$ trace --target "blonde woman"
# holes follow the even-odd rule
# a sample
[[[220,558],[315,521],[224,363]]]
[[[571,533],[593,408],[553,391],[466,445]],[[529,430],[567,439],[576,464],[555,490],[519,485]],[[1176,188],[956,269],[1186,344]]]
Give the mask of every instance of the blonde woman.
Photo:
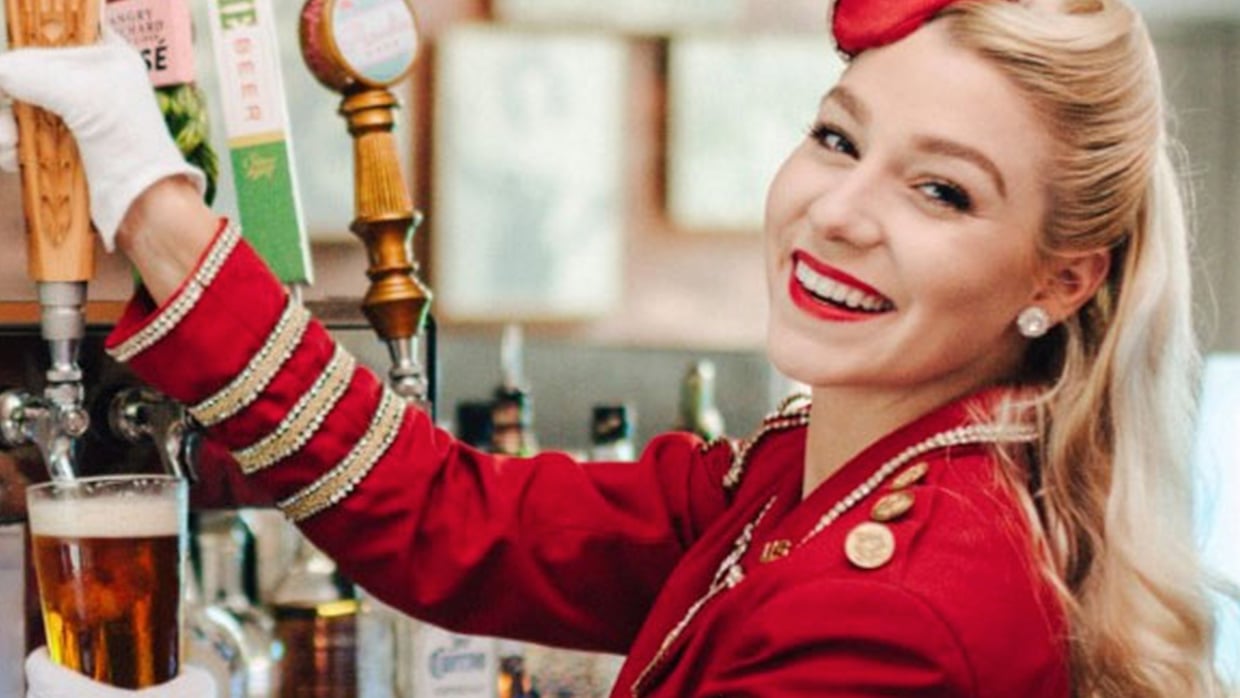
[[[684,433],[661,436],[632,464],[582,464],[561,453],[508,459],[470,450],[393,396],[287,297],[234,229],[209,213],[158,129],[135,129],[132,114],[150,112],[148,100],[117,104],[102,90],[143,83],[137,59],[117,45],[0,56],[0,88],[63,114],[80,141],[100,232],[136,262],[146,283],[109,340],[110,351],[148,381],[186,404],[293,520],[356,580],[389,604],[448,628],[629,654],[614,696],[762,696],[1209,697],[1223,694],[1212,667],[1212,623],[1190,535],[1187,459],[1196,353],[1191,330],[1185,216],[1170,163],[1156,63],[1141,20],[1119,0],[987,2],[841,0],[833,9],[832,30],[851,64],[770,186],[766,222],[770,358],[782,372],[812,387],[812,396],[789,401],[746,441],[703,443]],[[305,404],[326,405],[307,429],[294,429]]]

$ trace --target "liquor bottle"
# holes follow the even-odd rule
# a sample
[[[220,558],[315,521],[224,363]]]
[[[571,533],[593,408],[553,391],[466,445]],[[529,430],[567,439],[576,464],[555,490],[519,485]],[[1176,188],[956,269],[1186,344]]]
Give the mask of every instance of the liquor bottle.
[[[271,695],[286,696],[356,696],[360,698],[395,698],[408,695],[408,647],[413,621],[352,584],[340,574],[332,560],[306,540],[298,530],[286,525],[281,532],[292,536],[297,548],[288,572],[271,591],[273,611],[278,621],[275,634],[283,645],[285,636],[293,635],[301,639],[298,648],[281,647],[285,655],[278,667],[275,680],[280,687],[294,675],[298,681],[311,678],[306,685],[290,689],[280,688]],[[299,673],[297,666],[306,667],[312,661],[311,675]],[[297,657],[288,658],[294,651],[301,652]]]
[[[599,404],[592,408],[590,459],[594,461],[629,461],[635,458],[635,449],[633,441],[634,411],[631,406],[624,404]]]
[[[186,631],[184,650],[187,664],[202,668],[212,676],[216,689],[216,698],[247,698],[248,670],[246,662],[242,629],[235,619],[222,609],[203,602],[198,580],[194,574],[188,574],[184,577],[182,604]]]
[[[492,404],[492,451],[496,453],[521,456],[530,455],[539,451],[533,425],[533,404],[523,377],[523,338],[519,325],[507,325],[501,340],[501,382],[495,391]]]
[[[522,456],[532,455],[538,451],[537,440],[532,427],[532,406],[529,394],[521,389],[512,389],[503,386],[497,388],[492,406],[492,424],[491,451],[500,454]]]
[[[681,383],[677,429],[693,432],[709,442],[723,435],[725,430],[724,420],[716,404],[715,397],[716,368],[712,361],[706,360],[699,360],[690,365]]]
[[[358,586],[357,590],[359,605],[357,627],[358,698],[400,698],[408,695],[408,665],[412,659],[409,646],[414,628],[414,620],[387,605]]]
[[[279,676],[278,669],[283,650],[281,643],[276,639],[274,620],[265,610],[255,604],[245,589],[246,552],[252,549],[252,534],[236,512],[206,512],[199,516],[197,539],[200,560],[203,602],[231,616],[241,629],[242,645],[247,671],[247,698],[270,698],[277,694]]]
[[[463,401],[457,404],[455,430],[457,438],[464,443],[480,450],[487,451],[492,448],[493,442],[492,402],[479,401]]]
[[[353,586],[339,574],[334,562],[303,536],[290,569],[273,591],[271,600],[277,636],[285,650],[280,666],[280,698],[358,698],[358,625],[360,604]]]
[[[499,698],[538,698],[539,694],[534,691],[530,677],[527,672],[525,667],[527,647],[525,643],[506,640],[497,640],[498,665],[497,689]]]

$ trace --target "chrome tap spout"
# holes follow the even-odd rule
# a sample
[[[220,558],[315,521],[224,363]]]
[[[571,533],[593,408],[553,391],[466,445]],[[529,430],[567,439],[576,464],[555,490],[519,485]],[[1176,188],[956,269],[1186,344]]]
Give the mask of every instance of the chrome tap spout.
[[[158,392],[141,386],[120,391],[113,397],[108,410],[108,419],[112,432],[133,444],[148,438],[154,442],[162,465],[167,474],[192,480],[192,467],[200,434],[183,406]]]

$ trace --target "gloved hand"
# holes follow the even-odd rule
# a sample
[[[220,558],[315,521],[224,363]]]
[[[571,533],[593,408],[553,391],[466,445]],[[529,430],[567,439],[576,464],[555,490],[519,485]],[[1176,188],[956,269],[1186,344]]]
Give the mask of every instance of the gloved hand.
[[[32,652],[25,663],[28,688],[27,698],[216,698],[216,687],[208,672],[196,667],[182,666],[179,676],[172,681],[145,689],[131,690],[116,688],[94,681],[75,671],[59,666],[51,660],[45,647]]]
[[[26,48],[0,53],[0,90],[17,100],[39,106],[60,116],[73,133],[82,159],[89,188],[91,216],[107,250],[113,249],[117,229],[133,201],[151,185],[168,176],[183,175],[190,177],[202,193],[206,179],[200,171],[186,163],[168,132],[160,112],[142,59],[125,40],[105,26],[101,40],[91,46],[60,48]],[[10,108],[0,112],[0,165],[15,170],[16,129]]]

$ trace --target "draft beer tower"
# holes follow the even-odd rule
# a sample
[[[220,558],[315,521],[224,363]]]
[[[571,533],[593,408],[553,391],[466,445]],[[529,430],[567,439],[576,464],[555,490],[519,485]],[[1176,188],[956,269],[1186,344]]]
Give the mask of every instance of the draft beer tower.
[[[353,139],[355,217],[350,230],[366,244],[369,261],[367,274],[371,282],[361,309],[381,339],[387,344],[392,364],[389,372],[390,384],[399,395],[428,407],[431,401],[429,376],[420,359],[420,343],[425,346],[430,291],[416,277],[417,265],[412,258],[410,241],[422,217],[415,209],[400,169],[400,160],[392,131],[397,101],[388,88],[405,78],[414,65],[419,45],[414,12],[406,0],[308,0],[301,11],[299,34],[304,62],[319,82],[343,97],[339,110]]]
[[[94,272],[93,242],[86,182],[74,139],[66,126],[56,116],[20,102],[12,105],[18,126],[23,203],[28,235],[29,274],[36,283],[41,310],[41,332],[48,345],[51,360],[42,397],[15,390],[0,393],[0,437],[12,444],[34,442],[39,448],[53,479],[73,479],[79,441],[89,426],[78,354],[85,332],[86,287]],[[94,42],[99,34],[100,0],[5,0],[8,39],[10,47],[80,45]]]

